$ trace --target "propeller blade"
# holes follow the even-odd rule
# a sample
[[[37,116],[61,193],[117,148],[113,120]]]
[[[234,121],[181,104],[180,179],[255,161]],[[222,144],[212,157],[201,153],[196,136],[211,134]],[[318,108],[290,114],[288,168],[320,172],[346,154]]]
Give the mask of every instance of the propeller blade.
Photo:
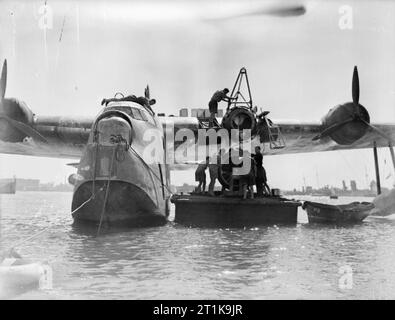
[[[360,92],[359,83],[359,79],[357,66],[355,66],[354,69],[353,73],[352,86],[352,95],[353,103],[357,105],[359,104],[359,98]]]
[[[7,60],[5,59],[3,64],[0,81],[0,101],[4,98],[6,89],[7,79]]]
[[[321,139],[330,135],[339,129],[344,125],[350,122],[354,121],[353,117],[348,119],[340,123],[335,124],[329,127],[324,130],[319,134],[312,139],[314,141]]]
[[[394,142],[391,137],[390,137],[386,134],[376,127],[372,125],[363,119],[360,119],[360,121],[362,121],[364,123],[374,131],[384,138],[384,139],[388,140],[389,143],[394,144]]]
[[[41,142],[48,143],[47,139],[43,136],[36,130],[29,126],[21,122],[14,120],[9,117],[5,115],[0,115],[0,119],[4,119],[15,128],[26,135],[36,140]]]

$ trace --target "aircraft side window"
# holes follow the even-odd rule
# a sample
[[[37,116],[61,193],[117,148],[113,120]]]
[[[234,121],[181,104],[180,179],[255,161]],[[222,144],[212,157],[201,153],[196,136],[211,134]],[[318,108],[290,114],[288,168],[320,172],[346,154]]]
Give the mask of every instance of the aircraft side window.
[[[122,107],[120,110],[124,112],[130,116],[132,116],[131,111],[129,107]]]
[[[149,121],[148,120],[147,116],[143,110],[139,110],[140,114],[141,114],[141,118],[145,121]]]
[[[124,112],[130,116],[134,117],[133,116],[133,115],[130,107],[109,107],[111,108],[107,108],[106,111],[111,110],[118,110]]]
[[[132,115],[134,119],[139,120],[145,120],[142,117],[140,112],[139,109],[135,108],[131,108],[132,112]]]
[[[130,108],[128,107],[126,107],[126,109],[125,107],[123,111],[129,115],[130,116],[132,116],[132,113]]]
[[[155,125],[155,122],[151,114],[145,110],[140,110],[141,114],[145,121],[149,122],[150,124]]]

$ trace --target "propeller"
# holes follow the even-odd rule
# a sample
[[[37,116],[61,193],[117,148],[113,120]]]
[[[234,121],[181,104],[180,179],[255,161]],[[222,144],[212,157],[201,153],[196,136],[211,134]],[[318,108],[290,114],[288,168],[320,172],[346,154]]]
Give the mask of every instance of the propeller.
[[[350,118],[340,123],[337,123],[329,127],[324,130],[319,134],[312,138],[313,141],[319,140],[330,135],[338,130],[343,126],[349,123],[354,121],[354,118]]]
[[[0,119],[4,120],[17,131],[21,133],[26,136],[32,137],[34,140],[47,143],[48,142],[44,136],[43,136],[36,130],[30,126],[20,121],[13,119],[6,114],[5,109],[10,106],[10,100],[5,98],[6,87],[7,83],[7,61],[5,58],[2,68],[0,82]],[[15,103],[10,107],[17,108],[19,104]],[[7,102],[8,104],[6,108],[5,107]]]
[[[319,134],[312,139],[314,141],[318,140],[331,135],[345,125],[354,121],[360,121],[371,126],[370,124],[361,117],[359,105],[359,97],[360,93],[359,78],[357,66],[354,66],[352,81],[352,95],[353,103],[355,107],[354,110],[355,110],[353,114],[349,114],[349,118],[341,122],[333,124],[324,130]]]
[[[357,66],[355,66],[354,69],[353,73],[352,90],[352,94],[353,102],[357,107],[359,104],[359,99],[360,91],[359,82],[359,78]],[[378,134],[393,144],[393,142],[391,138],[379,129],[371,124],[361,117],[360,113],[360,109],[358,107],[357,111],[358,115],[356,119],[362,122]]]
[[[354,66],[352,81],[352,98],[354,106],[353,111],[349,111],[349,117],[343,121],[334,124],[330,126],[324,130],[318,135],[313,138],[313,141],[332,135],[334,133],[345,125],[352,122],[361,122],[381,136],[390,142],[393,143],[392,139],[387,135],[379,129],[372,125],[367,121],[364,118],[361,113],[361,107],[359,103],[360,92],[359,77],[357,66]]]
[[[355,110],[358,110],[358,111],[354,112],[354,114],[350,114],[350,117],[343,121],[338,123],[336,123],[327,128],[318,135],[313,138],[313,141],[315,141],[331,135],[331,134],[335,132],[348,123],[355,121],[359,121],[363,120],[359,112],[359,83],[358,69],[355,65],[352,77],[352,100],[354,104],[354,106],[356,106]]]
[[[370,124],[370,123],[363,119],[359,119],[364,123],[371,129],[388,141],[390,143],[393,145],[395,144],[393,139],[386,134],[382,131],[376,127]]]

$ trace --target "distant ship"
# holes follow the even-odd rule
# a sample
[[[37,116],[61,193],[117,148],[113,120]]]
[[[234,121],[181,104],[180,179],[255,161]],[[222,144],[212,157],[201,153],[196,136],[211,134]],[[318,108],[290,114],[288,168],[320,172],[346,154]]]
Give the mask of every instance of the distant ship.
[[[12,179],[0,179],[0,194],[15,194],[16,192],[16,179],[15,177]]]

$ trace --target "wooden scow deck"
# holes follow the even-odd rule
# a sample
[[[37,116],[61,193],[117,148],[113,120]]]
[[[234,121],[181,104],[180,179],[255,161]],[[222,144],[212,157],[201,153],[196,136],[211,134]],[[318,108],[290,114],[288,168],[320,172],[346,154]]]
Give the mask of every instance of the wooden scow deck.
[[[175,222],[182,224],[191,226],[236,227],[249,227],[262,225],[281,224],[296,224],[297,220],[297,208],[302,205],[300,202],[278,197],[264,197],[252,199],[243,199],[239,197],[210,196],[206,195],[191,194],[181,195],[172,195],[171,202],[175,204]]]

